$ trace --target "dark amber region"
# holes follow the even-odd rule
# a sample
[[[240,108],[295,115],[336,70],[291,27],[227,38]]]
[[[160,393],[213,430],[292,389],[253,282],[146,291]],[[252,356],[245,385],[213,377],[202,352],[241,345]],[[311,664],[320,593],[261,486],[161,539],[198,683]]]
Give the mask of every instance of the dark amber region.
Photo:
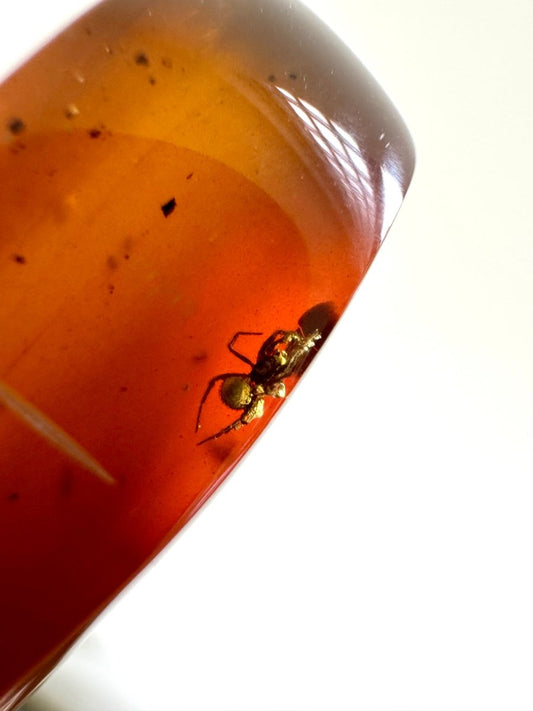
[[[66,30],[0,86],[0,571],[0,710],[14,707],[43,677],[89,623],[191,517],[251,445],[319,349],[368,268],[406,191],[414,163],[410,138],[390,102],[354,57],[304,8],[293,2],[244,0],[106,0]]]

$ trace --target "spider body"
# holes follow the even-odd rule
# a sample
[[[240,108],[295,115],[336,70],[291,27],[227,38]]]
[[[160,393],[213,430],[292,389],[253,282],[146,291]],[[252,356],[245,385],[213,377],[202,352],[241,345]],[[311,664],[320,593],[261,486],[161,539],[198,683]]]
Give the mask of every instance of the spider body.
[[[321,330],[315,329],[306,334],[300,326],[296,331],[276,330],[261,344],[255,363],[236,350],[235,343],[242,336],[262,335],[261,333],[240,331],[234,334],[227,347],[238,358],[250,366],[250,373],[226,373],[215,376],[209,382],[200,402],[196,425],[196,432],[201,427],[200,421],[203,406],[214,385],[221,382],[220,396],[223,403],[228,407],[235,410],[242,410],[240,417],[230,424],[214,434],[202,440],[199,444],[215,439],[233,430],[237,430],[256,419],[263,416],[266,397],[283,398],[286,394],[285,379],[302,371],[311,351],[322,336]]]

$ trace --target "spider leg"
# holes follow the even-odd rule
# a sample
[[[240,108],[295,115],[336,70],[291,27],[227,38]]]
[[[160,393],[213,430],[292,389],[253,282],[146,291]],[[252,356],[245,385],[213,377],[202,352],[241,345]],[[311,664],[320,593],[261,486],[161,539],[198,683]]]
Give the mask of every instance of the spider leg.
[[[248,358],[239,352],[234,348],[234,344],[241,335],[264,335],[259,332],[255,332],[237,331],[234,335],[230,341],[227,346],[231,353],[247,364],[253,368],[255,364]]]
[[[196,444],[200,445],[208,441],[216,439],[223,435],[228,433],[233,430],[239,429],[243,424],[242,420],[242,416],[236,420],[232,423],[216,433],[204,439]]]
[[[198,442],[198,446],[208,441],[216,439],[223,435],[235,430],[240,429],[243,425],[247,425],[253,420],[262,417],[264,408],[264,394],[258,394],[260,395],[255,395],[250,404],[238,419],[214,434]]]
[[[197,416],[196,423],[195,431],[197,432],[201,426],[200,421],[201,417],[201,413],[206,400],[215,384],[219,381],[224,380],[229,377],[240,376],[242,375],[239,373],[224,373],[214,377],[210,380],[202,397],[200,403]]]
[[[278,329],[269,336],[261,346],[258,356],[258,361],[272,356],[281,350],[286,350],[286,348],[281,348],[300,336],[295,332]]]

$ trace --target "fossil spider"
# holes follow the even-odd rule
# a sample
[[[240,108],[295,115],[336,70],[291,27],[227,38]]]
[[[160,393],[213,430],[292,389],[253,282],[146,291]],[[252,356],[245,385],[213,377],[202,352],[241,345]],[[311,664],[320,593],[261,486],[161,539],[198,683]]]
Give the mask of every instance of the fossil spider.
[[[322,336],[321,329],[315,328],[309,333],[304,333],[301,318],[298,330],[292,331],[276,330],[266,339],[260,348],[255,363],[235,349],[235,343],[242,336],[263,335],[257,332],[237,331],[227,345],[231,353],[250,366],[250,373],[225,373],[217,375],[210,380],[200,402],[196,425],[196,432],[202,427],[200,422],[203,406],[212,389],[217,382],[221,381],[220,394],[222,402],[228,407],[235,410],[242,410],[242,414],[234,422],[199,442],[201,444],[238,429],[254,420],[263,416],[265,397],[283,398],[286,394],[285,379],[302,371],[311,351]]]

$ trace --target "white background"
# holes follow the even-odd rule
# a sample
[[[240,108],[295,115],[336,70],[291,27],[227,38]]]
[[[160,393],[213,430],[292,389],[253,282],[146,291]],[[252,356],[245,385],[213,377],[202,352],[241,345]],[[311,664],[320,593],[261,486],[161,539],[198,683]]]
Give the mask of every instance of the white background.
[[[164,555],[113,608],[28,705],[28,711],[328,710],[355,709],[533,709],[533,234],[531,165],[533,160],[533,1],[525,0],[308,0],[308,4],[341,35],[389,93],[409,125],[417,147],[417,169],[410,193],[391,232],[351,306],[299,389],[231,478]],[[2,4],[0,68],[5,69],[89,2],[74,0]]]

